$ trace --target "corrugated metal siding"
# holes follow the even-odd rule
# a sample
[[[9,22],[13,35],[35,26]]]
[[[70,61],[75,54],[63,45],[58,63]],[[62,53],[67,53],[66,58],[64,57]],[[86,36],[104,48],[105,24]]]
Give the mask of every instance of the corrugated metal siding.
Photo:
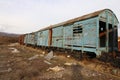
[[[24,41],[25,35],[23,34],[24,35],[20,35],[19,38],[19,43],[22,45],[24,45]]]

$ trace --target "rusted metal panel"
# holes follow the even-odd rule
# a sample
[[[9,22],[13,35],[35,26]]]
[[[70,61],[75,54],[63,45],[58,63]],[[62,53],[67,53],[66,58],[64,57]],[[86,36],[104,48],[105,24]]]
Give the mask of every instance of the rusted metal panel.
[[[24,40],[25,34],[21,35],[19,37],[19,43],[22,45],[24,45]]]
[[[51,46],[52,44],[52,28],[50,28],[49,31],[48,41],[48,45]]]
[[[107,32],[102,32],[101,34],[100,32],[100,37],[104,36]],[[111,29],[110,28],[108,32],[111,33],[113,30]],[[118,29],[116,27],[115,29],[114,27],[114,31]]]
[[[118,49],[120,52],[120,40],[118,40]]]

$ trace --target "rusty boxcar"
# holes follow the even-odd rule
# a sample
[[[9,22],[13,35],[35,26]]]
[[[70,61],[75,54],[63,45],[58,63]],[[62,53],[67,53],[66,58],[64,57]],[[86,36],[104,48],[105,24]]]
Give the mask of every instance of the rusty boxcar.
[[[90,52],[95,53],[96,56],[100,56],[102,52],[111,52],[118,51],[118,31],[117,33],[118,27],[118,23],[119,23],[117,18],[115,14],[109,9],[105,9],[103,10],[97,11],[86,15],[69,20],[58,24],[52,25],[44,29],[42,29],[36,32],[34,32],[35,34],[33,35],[32,33],[25,35],[24,43],[33,45],[37,44],[37,46],[41,46],[59,48],[68,49],[74,51],[74,50],[81,51],[82,53],[86,52]],[[36,33],[36,44],[35,42],[34,42],[35,37],[34,37]]]
[[[24,41],[25,33],[24,35],[20,35],[19,38],[19,40],[18,40],[21,45],[24,45]]]

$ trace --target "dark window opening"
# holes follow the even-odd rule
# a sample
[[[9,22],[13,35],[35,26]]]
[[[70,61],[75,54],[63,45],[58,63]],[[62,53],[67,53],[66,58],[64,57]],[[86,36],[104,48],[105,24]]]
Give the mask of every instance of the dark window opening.
[[[112,28],[112,24],[108,24],[109,29],[108,33],[109,31],[108,35],[109,33],[109,51],[113,51],[113,33],[114,33]]]
[[[112,28],[112,24],[109,24],[109,30],[113,29]]]
[[[99,21],[99,30],[100,42],[100,47],[105,47],[106,43],[106,23],[101,21]]]
[[[108,34],[108,43],[109,50],[110,52],[116,50],[113,48],[117,48],[118,43],[117,42],[117,38],[118,40],[117,35],[117,31],[116,27],[118,26],[113,26],[113,25],[109,23],[108,26],[108,33],[107,32],[106,25],[106,23],[102,21],[99,21],[99,35],[100,43],[100,47],[105,47],[106,45],[106,39],[107,41],[106,37],[107,39],[106,35],[107,33]],[[114,28],[113,29],[113,27],[114,27]]]
[[[75,26],[77,27],[73,27],[73,36],[75,36],[80,34],[84,31],[83,30],[82,26]]]
[[[117,26],[114,26],[115,30],[114,31],[114,41],[115,39],[114,43],[114,47],[118,48],[118,35]]]

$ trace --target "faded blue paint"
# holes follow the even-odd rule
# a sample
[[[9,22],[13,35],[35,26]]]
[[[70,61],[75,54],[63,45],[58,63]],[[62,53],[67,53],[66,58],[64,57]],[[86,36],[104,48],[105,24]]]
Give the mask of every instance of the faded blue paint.
[[[73,25],[66,25],[68,26],[64,26],[64,33],[63,37],[64,35],[64,40],[62,41],[64,41],[63,45],[65,45],[62,47],[69,49],[73,48],[72,47],[73,39]]]
[[[96,31],[96,52],[94,52],[98,55],[101,55],[101,51],[99,50],[100,46],[100,42],[99,35],[99,17],[95,18],[97,19],[96,22],[97,20]]]
[[[109,46],[110,43],[109,40],[111,36],[109,36],[109,24],[112,24],[112,31],[114,33],[113,35],[115,36],[112,37],[113,40],[113,45],[114,47],[113,48],[116,48],[113,51],[118,51],[118,46],[117,46],[117,39],[116,39],[118,34],[117,34],[117,30],[116,30],[116,32],[114,31],[115,30],[115,26],[118,26],[118,24],[119,23],[114,13],[111,11],[110,10],[105,10],[104,12],[101,13],[101,14],[99,14],[99,19],[100,21],[106,22],[106,29],[107,31],[106,31],[107,33],[106,33],[106,46],[105,47],[100,47],[98,49],[99,52],[108,52],[111,51],[111,48],[112,46]],[[116,44],[115,46],[114,44]],[[98,26],[99,27],[99,26]],[[118,29],[118,28],[117,29]],[[100,44],[100,43],[99,43]],[[100,54],[99,55],[100,55]]]
[[[26,34],[24,38],[24,43],[27,44],[27,35],[29,34]]]
[[[94,18],[86,20],[82,21],[79,21],[74,23],[70,25],[64,26],[64,48],[66,48],[76,50],[87,51],[89,47],[89,51],[95,52],[97,42],[96,41],[96,34],[97,30],[96,32],[97,28],[96,30],[97,26],[96,28],[97,24],[97,18]],[[73,28],[77,26],[82,26],[83,31],[81,32],[83,33],[80,33],[76,36],[72,36],[74,35],[73,32]]]
[[[32,33],[28,34],[26,34],[25,37],[24,42],[25,44],[34,45],[34,36],[36,36]]]
[[[106,22],[106,52],[108,52],[109,48],[109,32],[108,31],[109,29],[108,22],[109,24],[108,13],[106,10],[106,19],[107,17]]]
[[[52,29],[52,42],[51,47],[56,47],[69,49],[74,50],[79,50],[83,52],[94,52],[98,57],[101,53],[102,52],[109,52],[111,46],[109,46],[110,42],[109,39],[111,39],[109,35],[109,24],[112,24],[112,28],[114,33],[113,38],[112,36],[114,43],[115,41],[114,50],[118,50],[117,43],[117,30],[115,30],[115,26],[117,26],[119,22],[118,21],[116,17],[113,12],[107,9],[106,9],[98,15],[90,18],[88,19],[83,20],[74,22],[69,24],[57,26],[54,26]],[[43,30],[35,32],[34,35],[32,34],[31,33],[26,35],[25,38],[24,42],[27,44],[37,44],[37,46],[48,46],[49,34],[49,29],[43,29]],[[100,33],[99,28],[100,28],[99,21],[105,22],[106,26],[105,28],[107,29],[105,34],[107,35],[105,42],[106,45],[103,47],[100,46],[100,35],[99,31]],[[117,29],[119,28],[117,27],[116,27]]]
[[[75,22],[72,24],[66,25],[61,27],[57,27],[53,29],[53,36],[52,40],[53,38],[52,46],[56,47],[60,47],[69,49],[74,50],[79,50],[83,52],[86,51],[97,53],[95,54],[99,56],[101,53],[102,52],[109,52],[109,45],[108,47],[109,41],[109,33],[108,31],[110,30],[107,30],[106,35],[107,35],[106,39],[107,37],[106,46],[104,47],[100,47],[99,28],[99,20],[107,22],[106,23],[106,29],[109,29],[108,24],[108,23],[112,23],[113,25],[112,21],[111,21],[113,16],[115,15],[111,12],[107,10],[105,11],[98,16],[96,16],[96,17],[81,21]],[[76,26],[80,26],[78,25],[82,26],[83,30],[84,31],[80,34],[77,35],[79,36],[73,36],[73,28]],[[61,35],[61,38],[63,38],[63,40],[61,39],[61,42],[56,41],[58,38],[59,36],[59,39]],[[118,23],[116,18],[115,21],[116,23],[113,24],[119,24]],[[64,29],[62,33],[62,31],[61,29]],[[62,37],[62,34],[63,32],[64,34]],[[61,46],[62,44],[63,46],[63,47]],[[63,41],[63,44],[62,42]]]
[[[52,42],[52,46],[54,47],[58,47],[65,48],[73,50],[79,50],[88,51],[95,52],[96,50],[96,46],[97,48],[96,44],[99,42],[96,42],[96,38],[97,40],[96,35],[97,33],[95,32],[98,32],[96,28],[98,27],[96,27],[97,25],[97,18],[98,17],[82,21],[79,21],[72,24],[61,27],[59,27],[53,28]],[[83,32],[77,36],[73,36],[73,28],[77,26],[80,26],[78,25],[82,26]]]
[[[45,30],[41,31],[38,31],[37,34],[38,39],[37,40],[37,45],[40,46],[48,46],[48,36],[49,30]]]
[[[58,47],[63,48],[63,27],[61,26],[59,27],[57,27],[52,29],[52,46],[54,47]]]
[[[38,32],[35,32],[34,35],[35,35],[34,44],[37,45],[38,35],[37,37]]]

